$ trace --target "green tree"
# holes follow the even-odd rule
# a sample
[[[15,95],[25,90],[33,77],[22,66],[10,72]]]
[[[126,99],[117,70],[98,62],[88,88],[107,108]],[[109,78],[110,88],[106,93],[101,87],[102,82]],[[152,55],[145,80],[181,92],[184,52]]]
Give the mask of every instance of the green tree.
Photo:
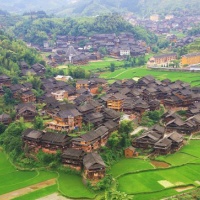
[[[13,104],[14,103],[14,99],[12,91],[8,88],[5,88],[4,91],[4,97],[3,95],[4,99],[4,103],[7,104]]]
[[[37,129],[43,129],[44,125],[42,117],[38,116],[36,116],[34,120],[34,128]]]
[[[113,72],[115,71],[115,65],[116,64],[112,63],[110,65],[110,71]]]

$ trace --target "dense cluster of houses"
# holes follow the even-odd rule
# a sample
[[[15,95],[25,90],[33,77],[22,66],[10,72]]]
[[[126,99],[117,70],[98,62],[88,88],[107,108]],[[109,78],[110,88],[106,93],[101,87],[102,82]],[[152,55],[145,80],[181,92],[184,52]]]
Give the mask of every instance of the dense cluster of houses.
[[[77,80],[75,86],[71,85],[65,81],[59,81],[54,78],[45,78],[41,76],[42,88],[44,95],[37,97],[32,93],[32,87],[31,83],[12,84],[10,78],[5,75],[0,75],[0,82],[1,87],[5,86],[9,87],[14,96],[20,103],[15,106],[16,115],[16,119],[23,117],[25,122],[27,121],[32,122],[37,114],[48,119],[45,123],[45,127],[44,131],[39,131],[31,129],[27,129],[22,135],[24,143],[32,151],[36,152],[40,149],[46,153],[55,153],[59,149],[62,153],[62,160],[63,164],[77,169],[84,169],[84,177],[91,179],[97,179],[102,178],[105,174],[105,164],[100,156],[96,152],[103,146],[105,146],[110,135],[114,131],[118,129],[122,113],[127,114],[135,123],[139,123],[144,112],[158,110],[163,103],[168,112],[163,115],[162,122],[162,126],[158,125],[150,129],[133,141],[133,146],[140,148],[153,148],[155,153],[164,154],[175,151],[181,147],[183,143],[183,138],[182,134],[190,134],[200,131],[200,88],[196,87],[191,88],[189,84],[179,81],[172,82],[168,79],[160,81],[151,76],[145,76],[136,81],[132,79],[115,81],[113,84],[108,85],[107,81],[101,78],[93,77],[87,80]],[[0,117],[0,122],[8,125],[12,120],[8,114],[4,113]],[[185,110],[187,118],[185,119],[174,112],[178,110]],[[42,65],[33,65],[34,72],[42,73]],[[90,129],[82,134],[83,126],[87,126]],[[101,88],[101,95],[98,99],[96,96],[99,92],[98,88]],[[130,152],[135,148],[131,147],[126,152]],[[80,133],[76,136],[70,134],[76,133]],[[43,105],[38,108],[37,104]],[[137,153],[133,151],[133,156]],[[1,93],[4,94],[4,89]],[[131,156],[131,153],[126,154]]]
[[[129,33],[122,33],[118,35],[114,34],[96,34],[91,37],[77,36],[78,37],[68,36],[57,36],[56,46],[52,48],[49,47],[48,42],[45,42],[44,49],[41,50],[44,51],[54,52],[48,57],[49,61],[52,65],[56,65],[58,63],[63,63],[63,62],[75,64],[85,64],[91,60],[97,60],[102,57],[102,53],[99,49],[104,49],[104,53],[111,56],[118,58],[131,55],[132,56],[136,56],[143,55],[150,50],[144,41],[140,40],[136,40],[133,34]],[[85,45],[79,45],[83,43]]]
[[[190,29],[191,29],[191,27],[199,23],[200,15],[193,15],[189,14],[183,15],[185,14],[179,15],[166,15],[164,18],[156,14],[154,14],[148,19],[137,19],[135,16],[131,15],[126,17],[126,21],[127,20],[134,25],[140,25],[153,32],[157,34],[168,34],[172,31],[170,30],[177,31],[181,32],[180,31],[184,32]]]

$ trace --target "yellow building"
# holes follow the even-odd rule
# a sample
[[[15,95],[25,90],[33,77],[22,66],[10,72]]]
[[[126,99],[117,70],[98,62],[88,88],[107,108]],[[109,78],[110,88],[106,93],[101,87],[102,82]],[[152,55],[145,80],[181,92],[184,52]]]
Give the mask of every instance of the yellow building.
[[[187,65],[197,64],[200,63],[200,52],[196,53],[194,53],[183,55],[181,59],[181,64],[182,66]]]

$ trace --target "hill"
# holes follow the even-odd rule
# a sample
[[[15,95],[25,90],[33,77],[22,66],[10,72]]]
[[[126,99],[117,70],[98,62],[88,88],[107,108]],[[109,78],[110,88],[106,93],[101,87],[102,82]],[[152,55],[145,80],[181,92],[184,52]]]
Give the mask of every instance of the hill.
[[[175,0],[177,1],[171,0],[117,0],[119,1],[111,0],[59,0],[55,1],[51,0],[12,0],[8,1],[0,0],[0,5],[2,9],[7,10],[13,12],[23,12],[33,10],[43,10],[51,12],[55,14],[64,15],[83,15],[92,16],[110,12],[122,12],[127,11],[142,15],[143,16],[147,16],[153,13],[157,13],[162,14],[178,12],[184,11],[193,13],[194,11],[198,11],[200,7],[199,0],[189,0],[191,1],[183,0]]]

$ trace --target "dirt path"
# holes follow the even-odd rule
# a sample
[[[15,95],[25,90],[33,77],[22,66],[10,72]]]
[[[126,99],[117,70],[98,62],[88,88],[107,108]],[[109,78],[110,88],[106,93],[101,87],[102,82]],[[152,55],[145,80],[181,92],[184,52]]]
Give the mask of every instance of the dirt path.
[[[54,194],[48,195],[48,196],[37,199],[38,200],[71,200],[71,199],[61,196],[57,193],[52,193]]]
[[[56,179],[51,179],[49,180],[35,184],[27,187],[16,190],[2,195],[0,195],[0,200],[8,200],[24,195],[28,193],[36,191],[36,190],[44,188],[48,186],[53,185],[56,183]]]

